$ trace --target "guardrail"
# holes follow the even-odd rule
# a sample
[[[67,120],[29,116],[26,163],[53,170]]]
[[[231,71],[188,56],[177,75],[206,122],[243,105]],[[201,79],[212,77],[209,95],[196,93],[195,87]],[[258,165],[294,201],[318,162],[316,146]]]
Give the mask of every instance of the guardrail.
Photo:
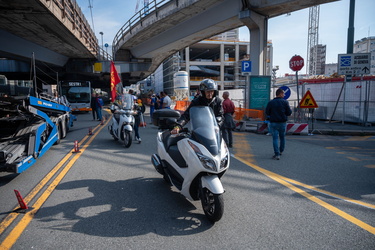
[[[51,13],[57,17],[66,27],[71,29],[73,34],[90,50],[93,55],[98,55],[98,51],[99,47],[97,39],[89,24],[76,1],[74,0],[38,0],[42,3],[49,9]],[[71,26],[69,27],[66,22],[67,19]],[[60,10],[56,12],[56,6]]]
[[[113,41],[112,46],[112,51],[113,55],[116,53],[114,52],[118,50],[118,45],[117,45],[121,39],[127,32],[131,32],[131,27],[135,25],[135,24],[139,22],[148,15],[155,11],[155,12],[162,6],[168,2],[172,1],[174,0],[154,0],[149,2],[149,4],[145,6],[128,20],[120,29],[116,34]]]

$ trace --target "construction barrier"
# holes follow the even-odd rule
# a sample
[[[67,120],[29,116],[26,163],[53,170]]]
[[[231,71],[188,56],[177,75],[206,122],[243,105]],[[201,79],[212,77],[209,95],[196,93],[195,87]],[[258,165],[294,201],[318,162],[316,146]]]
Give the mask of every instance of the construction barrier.
[[[185,111],[189,106],[191,102],[189,101],[176,101],[176,106],[175,104],[174,110],[176,110]]]
[[[238,121],[242,121],[250,119],[260,120],[264,120],[264,111],[262,110],[248,109],[240,108],[236,107],[235,110],[234,116],[234,120]]]
[[[308,124],[306,123],[287,123],[287,134],[297,134],[308,135]]]
[[[268,133],[268,123],[259,123],[261,124],[257,124],[257,133]]]
[[[308,124],[306,123],[287,123],[286,132],[286,134],[293,134],[308,135]],[[268,133],[268,124],[266,123],[258,123],[257,126],[257,133]]]

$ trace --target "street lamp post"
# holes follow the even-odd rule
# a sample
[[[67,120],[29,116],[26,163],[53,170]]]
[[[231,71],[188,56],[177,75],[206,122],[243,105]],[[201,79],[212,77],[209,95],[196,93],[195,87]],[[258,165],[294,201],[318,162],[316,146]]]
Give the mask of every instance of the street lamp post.
[[[104,33],[103,32],[99,32],[99,33],[101,36],[101,40],[102,44],[101,48],[103,55],[103,60],[104,58],[104,52],[103,41],[103,37]]]

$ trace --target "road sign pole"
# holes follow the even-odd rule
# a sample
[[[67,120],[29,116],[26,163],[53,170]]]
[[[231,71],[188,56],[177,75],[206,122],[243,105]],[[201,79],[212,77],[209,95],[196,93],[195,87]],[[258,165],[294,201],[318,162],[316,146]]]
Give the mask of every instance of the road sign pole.
[[[298,75],[298,71],[299,71],[303,68],[304,64],[304,60],[301,56],[297,55],[294,55],[289,61],[289,65],[290,69],[296,72],[297,96],[298,105],[297,108],[297,122],[300,122],[301,120],[300,110],[299,97],[299,92]]]
[[[297,93],[297,121],[295,122],[301,122],[300,111],[300,106],[299,91],[298,76],[298,71],[296,71],[296,81],[297,87],[296,85]]]

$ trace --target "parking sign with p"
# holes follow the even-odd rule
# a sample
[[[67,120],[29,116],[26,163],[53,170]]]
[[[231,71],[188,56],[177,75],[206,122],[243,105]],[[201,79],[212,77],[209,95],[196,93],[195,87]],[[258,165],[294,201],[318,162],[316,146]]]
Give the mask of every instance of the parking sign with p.
[[[242,73],[251,73],[251,61],[242,61]]]

